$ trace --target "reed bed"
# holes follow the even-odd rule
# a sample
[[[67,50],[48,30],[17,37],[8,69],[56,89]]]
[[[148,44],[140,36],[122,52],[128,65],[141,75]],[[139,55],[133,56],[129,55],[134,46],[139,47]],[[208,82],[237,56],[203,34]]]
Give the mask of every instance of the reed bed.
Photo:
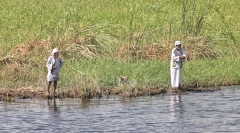
[[[117,1],[107,0],[89,1],[71,0],[58,2],[42,0],[43,1],[30,1],[26,0],[15,2],[17,1],[0,1],[2,6],[0,13],[2,14],[0,36],[0,70],[1,68],[0,76],[1,88],[17,88],[25,86],[33,86],[45,88],[47,71],[45,65],[47,58],[50,54],[52,48],[57,47],[60,49],[60,55],[66,63],[61,71],[61,79],[59,84],[59,88],[63,88],[81,90],[82,95],[86,95],[94,91],[98,92],[105,91],[111,88],[116,88],[124,92],[128,93],[133,90],[138,91],[154,87],[168,88],[170,81],[169,62],[171,50],[175,40],[182,40],[184,49],[188,52],[188,60],[185,62],[183,72],[184,87],[213,86],[239,84],[238,66],[239,52],[239,30],[239,1],[235,0],[228,2],[223,0],[201,1],[190,0],[172,1],[167,0],[161,1],[156,0],[150,1],[131,1],[121,0]],[[129,76],[129,85],[125,86],[119,86],[119,76]]]

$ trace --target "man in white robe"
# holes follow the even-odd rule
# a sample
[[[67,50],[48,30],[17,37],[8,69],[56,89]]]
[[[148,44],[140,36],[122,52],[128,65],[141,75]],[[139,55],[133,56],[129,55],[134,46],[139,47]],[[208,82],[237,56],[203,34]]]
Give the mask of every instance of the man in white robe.
[[[181,47],[182,44],[181,41],[176,41],[175,44],[175,48],[172,49],[171,58],[170,66],[171,74],[171,84],[172,88],[177,89],[181,89],[182,87],[182,69],[183,63],[186,59],[187,56],[185,50],[182,48]]]
[[[54,95],[55,97],[55,93],[57,86],[57,80],[58,82],[60,78],[59,71],[60,73],[60,69],[63,65],[63,62],[61,58],[57,56],[59,56],[59,53],[57,48],[56,48],[54,48],[52,52],[52,56],[49,57],[47,62],[46,65],[48,69],[47,79],[48,83],[48,89],[47,87],[48,95],[50,95],[49,89],[53,80],[54,84]]]

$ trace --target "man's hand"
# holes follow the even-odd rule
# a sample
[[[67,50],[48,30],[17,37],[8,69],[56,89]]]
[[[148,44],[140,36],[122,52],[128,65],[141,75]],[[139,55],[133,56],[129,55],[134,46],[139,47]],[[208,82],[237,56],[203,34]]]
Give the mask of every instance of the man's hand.
[[[185,59],[185,57],[183,56],[179,56],[180,59]]]

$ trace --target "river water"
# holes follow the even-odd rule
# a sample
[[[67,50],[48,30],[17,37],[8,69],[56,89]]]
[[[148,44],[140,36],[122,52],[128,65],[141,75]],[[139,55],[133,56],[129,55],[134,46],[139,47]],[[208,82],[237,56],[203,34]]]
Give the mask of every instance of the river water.
[[[211,92],[192,93],[185,95],[174,95],[170,93],[148,97],[150,96],[145,96],[134,98],[124,98],[117,96],[106,96],[100,99],[96,98],[86,100],[76,99],[55,99],[50,100],[42,99],[24,99],[13,102],[0,102],[0,132],[146,132],[212,132],[240,132],[240,86],[235,86],[231,87],[223,87],[221,91]]]

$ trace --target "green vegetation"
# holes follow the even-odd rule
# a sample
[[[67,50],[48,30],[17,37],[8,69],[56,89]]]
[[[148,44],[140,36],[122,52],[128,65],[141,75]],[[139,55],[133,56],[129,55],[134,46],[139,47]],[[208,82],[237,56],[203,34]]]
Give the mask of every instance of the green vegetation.
[[[61,71],[61,80],[58,87],[86,90],[87,89],[104,89],[114,87],[118,87],[118,79],[120,75],[129,77],[130,85],[132,88],[163,87],[168,87],[170,83],[170,73],[169,66],[170,52],[174,45],[174,40],[181,40],[186,51],[189,56],[188,61],[184,63],[183,74],[183,83],[185,87],[225,85],[239,84],[240,77],[238,73],[240,61],[238,60],[240,47],[239,46],[240,31],[239,0],[226,1],[222,0],[197,1],[193,0],[148,0],[140,0],[136,1],[132,0],[72,0],[50,1],[44,0],[38,1],[24,0],[20,1],[8,0],[2,0],[0,10],[1,17],[0,24],[0,59],[1,63],[0,68],[0,88],[17,88],[21,86],[28,86],[45,87],[47,70],[45,65],[47,58],[50,54],[52,48],[59,47],[61,52],[60,55],[64,60],[65,64]]]

